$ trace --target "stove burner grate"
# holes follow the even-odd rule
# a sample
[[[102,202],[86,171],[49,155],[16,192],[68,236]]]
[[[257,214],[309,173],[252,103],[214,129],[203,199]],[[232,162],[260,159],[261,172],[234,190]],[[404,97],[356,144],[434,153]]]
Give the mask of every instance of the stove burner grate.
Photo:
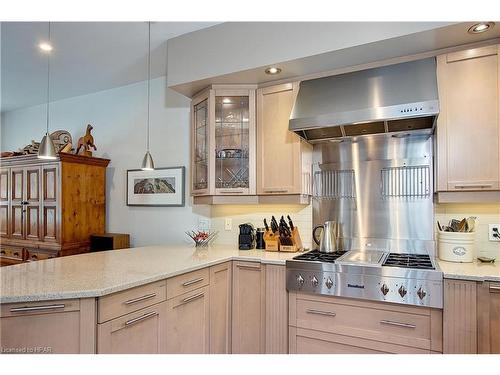
[[[434,267],[429,256],[425,254],[410,254],[394,253],[390,253],[383,265],[384,266],[397,267],[419,269],[434,269]]]
[[[314,250],[303,254],[301,254],[293,258],[294,260],[311,261],[318,261],[323,262],[334,263],[336,259],[342,255],[347,252],[345,251],[338,251],[331,253],[323,253],[318,250]]]

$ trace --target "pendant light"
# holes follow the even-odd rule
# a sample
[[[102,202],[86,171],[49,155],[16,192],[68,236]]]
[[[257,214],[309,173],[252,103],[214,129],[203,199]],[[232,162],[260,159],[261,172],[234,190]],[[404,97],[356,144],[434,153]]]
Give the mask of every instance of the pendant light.
[[[48,49],[43,50],[47,53],[47,89],[46,93],[47,97],[46,110],[46,133],[39,145],[38,154],[38,158],[43,159],[56,159],[57,156],[54,144],[49,134],[49,120],[50,86],[50,50]],[[51,24],[49,21],[48,26],[48,46],[51,42]]]
[[[154,170],[154,164],[153,159],[150,152],[150,91],[151,69],[151,22],[148,22],[148,67],[147,100],[148,105],[147,108],[147,150],[143,160],[141,169],[147,171]]]

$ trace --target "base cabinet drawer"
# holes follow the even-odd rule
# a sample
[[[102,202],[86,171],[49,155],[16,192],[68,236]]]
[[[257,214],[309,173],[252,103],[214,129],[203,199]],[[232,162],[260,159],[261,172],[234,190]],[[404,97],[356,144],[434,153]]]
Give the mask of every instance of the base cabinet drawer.
[[[210,314],[209,309],[209,287],[206,286],[167,301],[167,312],[166,316],[167,326],[167,340],[166,351],[170,354],[205,354],[209,353],[210,342],[209,341],[210,326],[209,317]]]
[[[431,351],[416,348],[398,345],[376,341],[324,332],[293,327],[290,327],[290,354],[386,354],[390,353],[407,354],[429,354]]]
[[[166,353],[166,301],[143,309],[98,325],[97,332],[97,352],[100,354],[157,354]]]
[[[9,304],[1,304],[0,325],[0,352],[4,353],[43,354],[76,354],[83,353],[90,354],[95,353],[95,299],[62,300]]]
[[[290,293],[289,305],[290,313],[290,326],[300,329],[335,335],[331,337],[342,337],[349,340],[360,340],[364,342],[379,342],[384,343],[384,348],[394,348],[386,352],[401,352],[397,348],[402,347],[406,348],[404,352],[442,352],[442,311],[429,308],[368,301],[348,298],[330,297],[297,293]],[[378,347],[368,347],[372,350],[379,350]]]
[[[166,281],[164,280],[159,281],[133,288],[98,298],[98,322],[102,323],[110,320],[133,312],[164,301],[166,300]]]

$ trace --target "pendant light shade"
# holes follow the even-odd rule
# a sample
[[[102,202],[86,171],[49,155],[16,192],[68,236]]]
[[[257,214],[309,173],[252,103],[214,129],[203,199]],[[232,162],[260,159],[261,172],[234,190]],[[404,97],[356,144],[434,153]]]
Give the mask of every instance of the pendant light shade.
[[[150,87],[151,65],[151,22],[148,22],[148,71],[147,94],[147,150],[143,160],[141,169],[145,171],[150,171],[155,169],[153,159],[150,152]]]
[[[142,165],[141,169],[147,171],[154,170],[155,168],[153,159],[149,151],[147,151],[143,159]]]
[[[47,93],[46,116],[46,133],[41,142],[39,146],[38,153],[38,158],[43,159],[56,159],[57,156],[54,144],[49,134],[49,114],[50,92],[50,50],[47,50]],[[50,21],[48,24],[48,30],[49,46],[51,41],[50,26]]]
[[[43,159],[55,159],[58,157],[57,156],[54,144],[49,134],[47,132],[46,135],[43,137],[38,150],[38,158]]]

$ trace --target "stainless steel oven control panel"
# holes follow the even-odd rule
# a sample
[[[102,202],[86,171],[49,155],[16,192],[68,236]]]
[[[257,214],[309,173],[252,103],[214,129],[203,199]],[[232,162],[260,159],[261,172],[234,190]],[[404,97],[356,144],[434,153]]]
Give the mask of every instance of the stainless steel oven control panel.
[[[443,308],[442,280],[430,280],[423,278],[412,278],[358,273],[360,274],[311,270],[292,268],[287,263],[287,290],[292,291],[335,296],[365,299],[370,300],[430,307],[435,308]]]

